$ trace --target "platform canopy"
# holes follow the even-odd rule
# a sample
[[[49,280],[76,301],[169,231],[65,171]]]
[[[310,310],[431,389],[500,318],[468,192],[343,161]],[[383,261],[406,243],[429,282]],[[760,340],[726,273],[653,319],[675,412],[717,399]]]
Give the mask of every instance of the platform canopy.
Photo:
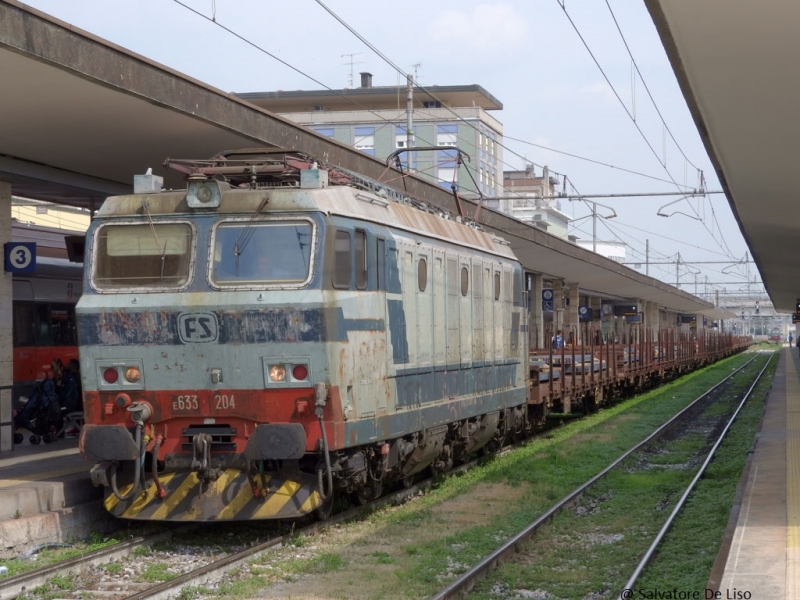
[[[645,0],[711,160],[776,310],[794,313],[796,299],[800,297],[800,212],[793,211],[800,193],[796,179],[800,155],[800,33],[800,2],[793,0],[732,1],[728,0]]]

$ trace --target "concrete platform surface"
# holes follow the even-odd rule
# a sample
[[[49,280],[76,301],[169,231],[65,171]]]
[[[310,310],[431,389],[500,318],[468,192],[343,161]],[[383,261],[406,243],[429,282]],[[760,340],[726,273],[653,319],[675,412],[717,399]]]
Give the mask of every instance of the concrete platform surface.
[[[33,445],[26,443],[15,446],[14,450],[0,454],[0,557],[7,558],[19,555],[40,544],[48,542],[62,542],[87,536],[95,529],[106,530],[108,518],[101,506],[102,490],[92,486],[89,477],[89,464],[79,455],[77,438],[65,438],[50,444]]]
[[[746,484],[741,500],[741,506],[719,589],[722,598],[773,598],[800,599],[800,376],[800,357],[797,349],[785,345],[780,351],[780,358],[769,396],[761,429],[749,469],[745,472]]]

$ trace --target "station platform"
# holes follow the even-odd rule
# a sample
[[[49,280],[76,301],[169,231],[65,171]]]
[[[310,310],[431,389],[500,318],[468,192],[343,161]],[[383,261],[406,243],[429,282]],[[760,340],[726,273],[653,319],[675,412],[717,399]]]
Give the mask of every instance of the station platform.
[[[92,486],[89,477],[90,464],[79,455],[77,437],[60,439],[50,444],[31,445],[26,436],[25,443],[15,446],[13,450],[0,454],[0,559],[18,556],[35,546],[50,542],[66,542],[85,537],[94,530],[105,531],[107,517],[101,507],[102,491]]]
[[[708,583],[720,590],[722,598],[773,598],[800,599],[800,358],[797,348],[784,345],[781,350],[778,364],[754,452],[742,477],[735,527],[730,534],[730,546],[722,574]]]

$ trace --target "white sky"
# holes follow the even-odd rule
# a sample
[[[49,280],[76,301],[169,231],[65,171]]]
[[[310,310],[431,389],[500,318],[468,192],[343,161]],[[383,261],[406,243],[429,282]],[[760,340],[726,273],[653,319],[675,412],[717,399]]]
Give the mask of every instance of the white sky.
[[[491,113],[503,123],[505,136],[504,169],[522,169],[526,160],[565,175],[581,194],[676,192],[670,179],[693,188],[699,184],[697,170],[685,161],[678,147],[669,139],[640,79],[633,85],[631,61],[606,3],[600,0],[406,0],[400,3],[383,0],[321,0],[400,68],[410,73],[418,62],[418,80],[423,86],[479,84],[504,104],[503,110]],[[317,90],[320,86],[172,0],[27,0],[28,5],[225,91]],[[350,71],[345,54],[355,53],[354,82],[358,87],[360,70],[373,73],[373,86],[395,85],[404,80],[313,0],[182,0],[185,4],[209,17],[302,71],[332,89],[346,88]],[[627,259],[644,261],[645,239],[650,241],[651,261],[674,261],[679,251],[682,261],[741,260],[748,251],[725,197],[719,194],[667,206],[664,212],[680,211],[670,218],[657,217],[658,208],[680,196],[598,199],[618,212],[618,218],[608,221],[598,220],[598,239],[621,239],[630,245]],[[704,172],[708,190],[721,189],[649,15],[642,0],[608,0],[624,36],[666,123],[689,160]],[[745,268],[695,264],[699,294],[705,291],[704,281],[729,283],[711,289],[739,290],[747,281]],[[567,17],[568,13],[658,156],[654,155],[597,67]],[[675,285],[675,264],[650,266],[650,275]],[[562,202],[562,210],[577,218],[591,213],[585,204]],[[614,165],[613,169],[545,150],[531,143]],[[591,218],[578,221],[576,236],[592,239]],[[682,289],[695,292],[695,276],[681,266]],[[750,279],[761,279],[750,264]],[[649,177],[630,174],[619,169],[641,172]],[[665,158],[669,174],[659,162]]]

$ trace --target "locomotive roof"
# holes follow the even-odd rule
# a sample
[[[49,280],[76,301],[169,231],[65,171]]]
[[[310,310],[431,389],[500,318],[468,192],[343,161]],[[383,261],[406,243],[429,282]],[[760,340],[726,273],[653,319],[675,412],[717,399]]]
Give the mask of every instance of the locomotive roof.
[[[347,186],[331,186],[318,189],[308,189],[297,187],[282,187],[255,189],[232,189],[222,192],[219,208],[213,209],[193,209],[188,206],[186,190],[109,197],[97,213],[96,218],[119,217],[143,217],[148,213],[153,216],[176,216],[212,214],[245,216],[250,215],[268,216],[283,213],[321,212],[326,214],[362,220],[406,231],[413,234],[444,240],[515,260],[515,256],[505,240],[451,216],[423,205],[390,200],[372,192]]]
[[[301,151],[281,148],[246,148],[223,152],[209,159],[167,159],[164,165],[186,174],[189,190],[159,192],[160,181],[149,173],[140,179],[144,193],[110,198],[97,213],[97,217],[122,216],[195,214],[199,210],[205,212],[214,208],[218,214],[235,214],[252,215],[279,212],[306,212],[315,211],[367,221],[481,250],[516,260],[508,242],[460,219],[408,197],[381,183],[340,167],[332,167]],[[199,186],[213,188],[214,202],[209,204],[198,203],[195,194]]]

